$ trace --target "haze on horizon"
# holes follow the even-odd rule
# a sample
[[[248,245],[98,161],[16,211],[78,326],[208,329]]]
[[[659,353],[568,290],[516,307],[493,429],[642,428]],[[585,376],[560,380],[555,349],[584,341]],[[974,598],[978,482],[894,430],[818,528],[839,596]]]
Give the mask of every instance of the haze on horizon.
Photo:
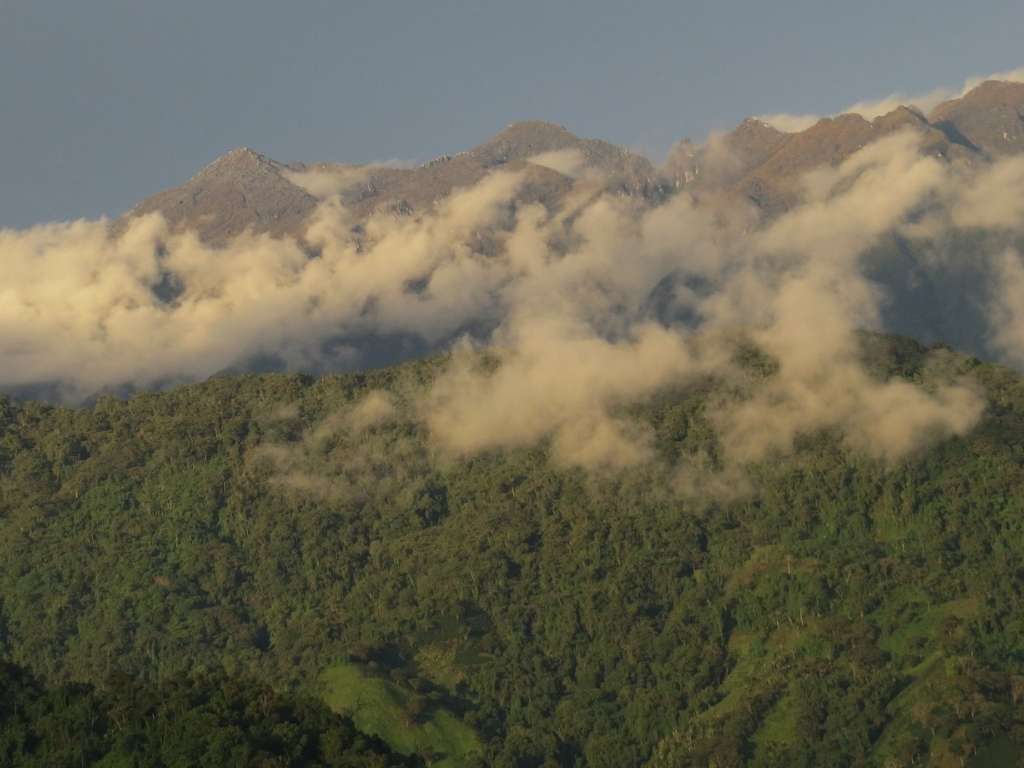
[[[826,114],[892,93],[923,94],[942,86],[956,92],[966,78],[1020,67],[1017,33],[1024,21],[1024,9],[1016,2],[992,2],[983,14],[954,3],[857,4],[790,2],[783,6],[733,2],[712,4],[653,2],[628,11],[613,3],[516,4],[439,2],[423,8],[383,1],[372,5],[304,3],[299,8],[264,2],[137,4],[108,0],[79,5],[48,1],[10,0],[0,5],[0,90],[6,101],[0,142],[0,227],[20,227],[51,220],[117,215],[148,194],[182,182],[200,166],[234,146],[250,145],[280,160],[367,162],[395,159],[416,162],[475,145],[514,120],[536,118],[562,123],[578,134],[610,140],[660,159],[675,140],[729,128],[750,114]]]

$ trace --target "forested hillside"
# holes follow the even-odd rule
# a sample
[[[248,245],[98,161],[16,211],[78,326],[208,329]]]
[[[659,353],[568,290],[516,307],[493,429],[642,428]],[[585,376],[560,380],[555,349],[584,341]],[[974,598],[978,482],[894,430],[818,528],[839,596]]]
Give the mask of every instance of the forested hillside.
[[[284,697],[317,695],[368,731],[437,765],[550,766],[1006,766],[1021,760],[1024,726],[1024,382],[1011,371],[894,338],[865,337],[869,371],[931,387],[936,363],[972,379],[987,407],[975,429],[897,461],[867,458],[830,430],[802,434],[793,453],[770,453],[736,471],[723,462],[709,412],[712,402],[746,397],[743,383],[709,378],[665,389],[618,414],[650,427],[657,460],[616,471],[589,472],[553,461],[548,443],[457,459],[436,448],[415,412],[419,396],[443,368],[438,359],[346,376],[246,375],[72,409],[0,399],[0,655],[37,675],[7,668],[4,687],[30,703],[2,709],[0,755],[31,753],[25,733],[76,732],[83,717],[104,719],[95,756],[139,731],[138,756],[154,747],[149,726],[120,724],[111,713],[130,696],[156,696],[156,722],[164,723],[199,684],[237,696],[265,685]],[[278,717],[295,737],[322,744],[305,765],[390,765],[327,755],[322,733],[355,733],[307,702]],[[742,363],[753,382],[774,375],[773,361],[752,351]],[[165,757],[103,762],[107,765],[182,764]]]
[[[48,689],[23,668],[6,663],[0,666],[0,684],[4,693],[0,708],[0,758],[5,766],[46,768],[92,764],[122,768],[169,765],[222,767],[229,766],[339,766],[385,768],[423,765],[419,759],[394,754],[382,741],[359,733],[348,718],[332,714],[324,705],[312,699],[283,696],[264,685],[216,676],[168,681],[159,685],[147,685],[125,675],[116,675],[100,690],[84,684],[66,684]]]

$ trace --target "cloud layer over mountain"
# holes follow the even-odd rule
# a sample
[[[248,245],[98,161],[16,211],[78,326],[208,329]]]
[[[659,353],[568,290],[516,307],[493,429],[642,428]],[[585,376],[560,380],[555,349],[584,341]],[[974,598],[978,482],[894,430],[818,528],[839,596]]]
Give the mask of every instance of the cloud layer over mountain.
[[[719,434],[726,466],[790,451],[800,434],[837,429],[851,448],[884,461],[894,461],[938,439],[970,430],[985,407],[970,383],[936,364],[934,374],[918,384],[879,378],[864,365],[861,330],[884,330],[901,309],[897,288],[878,276],[888,272],[940,286],[939,298],[962,292],[980,318],[979,343],[1010,364],[1024,365],[1024,263],[1019,255],[1024,226],[1024,155],[980,159],[934,152],[934,136],[913,120],[860,149],[797,177],[794,203],[781,212],[763,210],[726,189],[704,186],[667,195],[624,194],[615,174],[637,162],[601,143],[581,143],[559,128],[512,129],[473,153],[470,182],[409,216],[387,209],[357,211],[348,203],[351,187],[366,184],[374,169],[335,167],[285,169],[244,151],[226,158],[277,193],[296,183],[316,201],[299,237],[248,232],[212,242],[154,211],[118,222],[82,221],[0,232],[6,275],[0,283],[0,387],[16,391],[44,385],[71,403],[108,389],[161,386],[235,369],[343,370],[454,347],[447,368],[416,404],[416,414],[444,455],[459,456],[550,440],[553,458],[562,464],[615,469],[651,461],[652,437],[625,411],[666,387],[687,386],[714,378],[730,392],[707,414]],[[360,430],[395,416],[395,404],[382,396],[345,418],[343,428]],[[706,169],[732,169],[748,162],[731,142],[712,143]],[[758,377],[738,361],[752,347],[769,356],[773,373]],[[545,142],[537,154],[507,164],[502,158],[523,155],[539,129]],[[558,196],[524,194],[538,179]],[[230,195],[216,164],[204,173]],[[966,269],[975,281],[961,292],[955,280]]]

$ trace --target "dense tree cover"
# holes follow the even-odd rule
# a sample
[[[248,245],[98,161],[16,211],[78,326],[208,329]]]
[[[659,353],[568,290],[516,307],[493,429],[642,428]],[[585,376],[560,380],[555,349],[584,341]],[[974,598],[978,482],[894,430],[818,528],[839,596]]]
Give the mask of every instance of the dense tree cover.
[[[0,652],[55,687],[73,681],[100,685],[118,674],[157,688],[199,674],[254,678],[283,691],[323,692],[322,673],[338,660],[354,662],[410,692],[410,723],[434,707],[454,713],[475,729],[486,748],[480,764],[500,766],[801,766],[1013,764],[1024,735],[1024,383],[1005,369],[943,354],[942,365],[971,373],[990,403],[983,422],[969,437],[952,439],[893,467],[848,452],[834,434],[806,435],[795,454],[748,467],[751,489],[735,495],[673,492],[666,468],[692,455],[715,467],[717,444],[705,408],[725,391],[714,382],[665,392],[631,413],[652,427],[661,463],[603,477],[552,465],[545,445],[455,461],[435,454],[421,424],[407,416],[415,395],[439,368],[433,360],[348,377],[240,376],[74,409],[0,400]],[[870,337],[870,363],[878,372],[927,383],[937,359],[912,342]],[[399,417],[359,431],[347,426],[346,414],[374,388],[393,393]],[[752,354],[748,364],[757,375],[771,375],[771,364]]]
[[[225,678],[221,675],[169,681],[156,685],[145,685],[123,674],[115,675],[100,689],[87,684],[64,684],[50,689],[24,668],[4,662],[0,666],[0,764],[14,768],[56,768],[95,765],[110,768],[148,768],[196,766],[222,767],[323,766],[379,768],[423,765],[419,759],[394,754],[382,741],[358,732],[349,719],[333,713],[313,698],[283,696],[264,685]]]

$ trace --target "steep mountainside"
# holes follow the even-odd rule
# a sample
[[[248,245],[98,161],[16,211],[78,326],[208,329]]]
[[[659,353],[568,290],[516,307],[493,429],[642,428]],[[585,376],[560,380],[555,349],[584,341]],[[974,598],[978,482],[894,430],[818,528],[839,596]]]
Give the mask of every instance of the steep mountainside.
[[[937,106],[929,116],[929,122],[948,133],[952,140],[967,143],[985,153],[994,156],[1024,152],[1024,83],[992,81],[986,81],[960,98],[945,102]]]
[[[365,728],[415,752],[403,734],[426,729],[436,765],[539,766],[770,766],[1013,765],[1024,749],[1024,515],[1024,381],[1007,370],[946,355],[944,366],[972,374],[991,406],[976,430],[892,467],[847,450],[830,431],[805,435],[794,454],[750,466],[751,490],[737,495],[675,494],[655,466],[599,477],[551,466],[546,446],[437,463],[414,412],[415,395],[440,371],[442,360],[345,377],[239,376],[78,410],[0,402],[0,651],[56,687],[69,679],[100,684],[118,671],[163,687],[203,669],[319,694]],[[709,401],[745,395],[732,384],[711,381],[665,391],[631,414],[652,429],[659,457],[716,456],[716,436],[706,416]],[[913,342],[869,336],[864,351],[873,373],[928,384],[936,361]],[[394,397],[395,413],[367,422],[366,397]],[[773,376],[770,365],[754,356],[749,363],[754,377]]]

